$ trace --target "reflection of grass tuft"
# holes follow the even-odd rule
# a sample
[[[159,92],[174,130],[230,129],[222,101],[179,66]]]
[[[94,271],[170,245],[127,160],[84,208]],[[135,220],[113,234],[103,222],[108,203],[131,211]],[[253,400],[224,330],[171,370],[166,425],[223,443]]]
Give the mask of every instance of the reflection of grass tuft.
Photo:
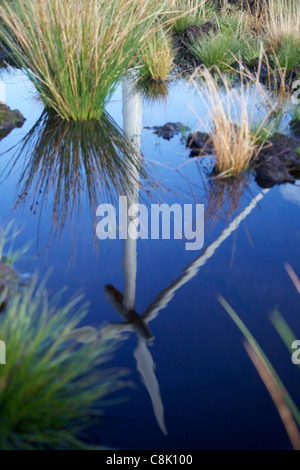
[[[141,170],[138,156],[133,146],[110,115],[104,112],[100,120],[92,120],[85,122],[69,122],[44,111],[38,121],[16,147],[16,154],[11,164],[9,174],[22,160],[23,168],[17,192],[19,196],[17,204],[27,201],[26,194],[31,193],[31,208],[33,212],[38,210],[45,211],[50,194],[54,192],[52,213],[53,217],[53,224],[57,230],[64,227],[67,220],[70,220],[73,214],[81,214],[84,196],[87,201],[92,215],[101,200],[109,201],[130,190],[135,183],[139,170],[144,177],[146,173]]]

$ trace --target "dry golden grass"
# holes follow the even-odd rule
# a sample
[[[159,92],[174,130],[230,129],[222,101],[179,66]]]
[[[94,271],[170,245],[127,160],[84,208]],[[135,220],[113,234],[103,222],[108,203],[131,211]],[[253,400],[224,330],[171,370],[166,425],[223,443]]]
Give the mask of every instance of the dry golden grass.
[[[206,121],[206,131],[210,133],[216,162],[216,169],[220,176],[236,175],[246,170],[251,162],[255,160],[262,146],[270,136],[281,114],[285,101],[279,93],[277,97],[272,96],[266,87],[262,86],[259,79],[262,60],[261,56],[258,72],[254,75],[245,69],[239,73],[239,86],[230,82],[228,76],[218,71],[217,77],[204,67],[197,71],[193,78],[195,87],[202,98],[207,110]]]
[[[271,45],[275,46],[281,43],[282,40],[288,38],[298,40],[300,32],[300,4],[299,0],[265,0],[265,12],[264,16],[265,22],[265,28],[267,39]]]
[[[222,85],[222,91],[219,84],[211,73],[207,68],[203,68],[200,75],[201,83],[195,82],[198,93],[202,96],[207,109],[208,129],[211,133],[214,152],[216,160],[216,169],[222,176],[242,173],[247,169],[256,152],[256,142],[255,137],[251,131],[251,125],[253,118],[253,111],[250,116],[248,108],[250,97],[250,86],[242,82],[241,89],[233,88],[226,76],[220,73],[220,77]]]

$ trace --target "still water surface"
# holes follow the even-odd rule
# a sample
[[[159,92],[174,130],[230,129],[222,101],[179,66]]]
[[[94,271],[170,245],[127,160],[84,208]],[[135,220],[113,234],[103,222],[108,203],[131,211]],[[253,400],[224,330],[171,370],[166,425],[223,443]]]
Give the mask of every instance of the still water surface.
[[[22,272],[39,271],[41,277],[52,268],[48,286],[50,294],[67,285],[70,293],[83,291],[90,304],[89,314],[85,321],[89,325],[120,323],[121,319],[103,288],[109,283],[135,303],[135,310],[142,315],[154,338],[149,344],[135,331],[125,331],[111,365],[128,369],[131,386],[119,393],[126,401],[108,408],[101,427],[93,432],[95,439],[115,448],[134,449],[290,448],[289,442],[273,404],[244,349],[241,334],[215,298],[221,293],[238,313],[266,352],[296,402],[300,403],[299,372],[270,322],[270,313],[278,307],[296,335],[300,336],[299,297],[283,266],[286,261],[300,274],[299,246],[300,242],[300,185],[287,185],[263,191],[250,175],[233,183],[223,183],[209,179],[210,161],[203,159],[200,163],[190,159],[183,143],[184,136],[178,135],[168,142],[144,128],[138,136],[140,127],[162,125],[168,122],[180,122],[195,131],[199,119],[205,115],[205,109],[195,90],[184,82],[170,84],[167,101],[153,102],[128,94],[129,83],[119,87],[107,109],[106,127],[83,128],[81,137],[89,148],[76,154],[77,135],[68,140],[71,130],[43,120],[19,154],[15,148],[1,156],[0,212],[3,225],[13,218],[22,230],[16,245],[32,240],[29,258],[16,266]],[[117,164],[112,168],[97,167],[97,154],[104,160],[111,150],[107,141],[118,134],[113,121],[132,135],[135,143],[141,146],[142,166],[147,169],[147,176],[141,177],[140,200],[148,204],[152,202],[205,204],[205,236],[203,249],[196,251],[185,251],[185,240],[139,240],[131,247],[122,240],[95,240],[96,205],[114,199],[127,176]],[[26,118],[25,126],[12,132],[0,142],[1,153],[15,145],[30,131],[41,115],[42,107],[24,76],[20,73],[14,75],[1,75],[6,84],[6,103],[13,109],[19,109]],[[38,152],[34,153],[43,132],[44,136]],[[82,162],[76,162],[72,155],[82,155]],[[95,187],[95,193],[86,190]]]

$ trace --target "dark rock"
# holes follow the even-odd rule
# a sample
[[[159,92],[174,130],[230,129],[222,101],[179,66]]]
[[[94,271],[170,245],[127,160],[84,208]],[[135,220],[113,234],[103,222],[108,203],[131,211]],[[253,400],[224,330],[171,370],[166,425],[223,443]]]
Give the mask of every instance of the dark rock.
[[[192,149],[191,156],[200,155],[198,154],[206,155],[210,155],[213,153],[211,137],[208,133],[202,132],[197,131],[197,132],[188,135],[186,143],[186,147]]]
[[[265,65],[260,63],[260,59],[258,58],[256,58],[253,63],[252,68],[251,66],[252,71],[257,72],[260,68],[260,73],[259,77],[262,82],[265,82],[270,79],[270,73],[268,69]]]
[[[0,45],[0,60],[4,60],[8,57],[6,53],[1,47]]]
[[[290,123],[291,132],[295,138],[300,139],[300,120],[292,120]]]
[[[229,0],[227,5],[230,9],[230,6],[237,8],[250,9],[251,12],[254,12],[258,8],[262,10],[263,9],[265,4],[265,0]],[[219,9],[223,8],[224,4],[224,0],[215,0],[216,5]]]
[[[9,58],[10,53],[11,55],[11,50],[7,45],[2,42],[0,45],[0,60],[8,60]]]
[[[259,165],[256,169],[256,181],[261,187],[266,188],[272,187],[277,184],[290,183],[294,183],[295,180],[290,173],[286,167],[281,161],[279,157],[272,157],[272,159],[265,161]]]
[[[290,170],[290,173],[292,177],[296,180],[300,180],[300,169],[296,169],[294,170]]]
[[[184,124],[179,122],[175,123],[173,123],[169,122],[162,126],[143,127],[146,129],[151,130],[160,137],[161,137],[166,140],[169,140],[181,132],[185,128]]]
[[[258,158],[258,165],[256,169],[256,180],[260,186],[267,187],[271,187],[276,184],[289,183],[295,182],[294,173],[297,173],[300,168],[300,154],[298,150],[299,146],[299,142],[294,138],[277,133],[269,140],[269,144],[264,147],[260,152]]]
[[[277,157],[280,159],[281,163],[285,165],[289,169],[294,169],[300,167],[300,156],[298,152],[299,145],[299,141],[291,137],[279,133],[275,133],[271,138],[266,146],[260,151],[259,156],[259,162],[262,163],[266,161],[270,161],[272,158]]]
[[[0,102],[0,139],[4,138],[9,132],[15,128],[20,127],[22,126],[25,120],[25,119],[21,113],[17,110],[10,110],[10,108],[3,103]]]

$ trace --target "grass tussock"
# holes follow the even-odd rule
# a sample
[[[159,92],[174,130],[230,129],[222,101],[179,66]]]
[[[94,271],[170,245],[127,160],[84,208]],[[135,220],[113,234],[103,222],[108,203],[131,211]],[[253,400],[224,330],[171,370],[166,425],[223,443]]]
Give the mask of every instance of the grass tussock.
[[[274,66],[278,65],[286,70],[287,73],[300,68],[300,2],[297,0],[270,0],[265,7],[265,22],[264,26],[265,32],[265,46],[272,59]]]
[[[120,378],[122,374],[118,371],[108,369],[106,364],[114,346],[111,340],[99,337],[85,344],[78,344],[72,339],[78,324],[86,314],[86,305],[79,304],[81,297],[75,297],[66,303],[62,303],[61,295],[56,295],[51,301],[47,296],[44,283],[38,284],[34,278],[30,285],[21,291],[16,289],[11,296],[5,312],[0,319],[0,337],[6,346],[6,365],[0,367],[0,449],[71,449],[86,448],[87,429],[94,424],[101,415],[107,395],[121,387]]]
[[[172,70],[174,57],[170,35],[162,29],[160,29],[148,38],[141,55],[141,75],[143,80],[152,80],[155,82],[166,81]]]
[[[209,68],[217,68],[223,71],[232,72],[233,68],[238,66],[238,60],[241,59],[246,66],[253,66],[259,57],[260,53],[260,41],[250,28],[248,16],[243,12],[233,14],[224,18],[220,18],[216,20],[215,29],[187,43],[187,47],[197,63],[202,63]]]
[[[238,87],[230,82],[227,76],[219,71],[217,78],[206,68],[202,68],[198,74],[200,82],[194,81],[197,91],[202,97],[207,110],[206,131],[210,133],[216,162],[216,170],[220,176],[236,175],[245,171],[256,157],[261,147],[270,135],[268,129],[274,125],[272,115],[276,116],[276,104],[259,82],[259,73],[254,76],[249,73],[246,80],[244,75],[240,72],[240,83]],[[257,109],[262,107],[262,111]]]
[[[275,45],[279,45],[284,40],[288,38],[295,40],[299,40],[300,28],[300,4],[299,0],[265,0],[265,25],[266,35],[270,44]]]
[[[236,52],[236,41],[231,37],[225,36],[219,31],[216,35],[214,32],[205,36],[199,40],[193,41],[189,46],[190,51],[195,58],[209,68],[218,68],[225,71],[232,67],[236,61],[235,56]]]
[[[40,96],[46,107],[54,109],[56,113],[64,119],[79,121],[99,119],[121,76],[132,63],[142,44],[149,35],[158,17],[165,9],[165,3],[157,0],[113,0],[109,2],[105,0],[42,0],[15,1],[2,3],[0,7],[0,34],[35,85]]]
[[[208,13],[207,9],[208,9],[209,4],[208,0],[168,0],[169,9],[174,12],[168,14],[168,17],[171,21],[173,33],[182,34],[186,28],[191,25],[197,24],[205,19]]]

